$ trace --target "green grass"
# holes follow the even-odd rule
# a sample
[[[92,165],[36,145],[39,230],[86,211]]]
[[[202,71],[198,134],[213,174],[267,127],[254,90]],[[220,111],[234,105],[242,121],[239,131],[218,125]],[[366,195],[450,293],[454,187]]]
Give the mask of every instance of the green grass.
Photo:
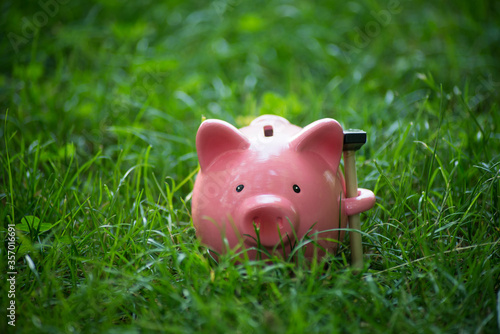
[[[1,49],[0,60],[0,233],[4,242],[0,252],[1,302],[0,331],[27,333],[263,333],[391,332],[396,333],[497,333],[500,329],[500,114],[499,107],[500,5],[494,1],[406,1],[394,2],[290,1],[140,2],[86,1],[73,0],[44,9],[38,2],[4,1],[0,6]],[[357,156],[359,186],[375,190],[377,206],[361,216],[366,268],[356,276],[349,267],[349,239],[344,240],[338,253],[327,256],[321,262],[309,266],[299,254],[294,261],[235,261],[235,254],[227,254],[215,262],[195,238],[190,215],[190,196],[197,167],[194,138],[202,117],[223,119],[240,127],[262,113],[280,114],[301,127],[322,117],[334,117],[346,127],[365,129],[369,140]],[[15,300],[8,297],[8,223],[16,224]],[[6,309],[12,299],[16,301],[16,327],[7,325]]]

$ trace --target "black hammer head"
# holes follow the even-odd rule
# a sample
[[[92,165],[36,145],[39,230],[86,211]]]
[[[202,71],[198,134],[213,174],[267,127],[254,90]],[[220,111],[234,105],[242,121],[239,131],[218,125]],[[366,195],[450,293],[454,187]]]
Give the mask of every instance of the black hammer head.
[[[365,144],[367,140],[367,136],[365,131],[353,129],[349,129],[344,131],[344,137],[343,150],[346,151],[354,151],[358,150]]]

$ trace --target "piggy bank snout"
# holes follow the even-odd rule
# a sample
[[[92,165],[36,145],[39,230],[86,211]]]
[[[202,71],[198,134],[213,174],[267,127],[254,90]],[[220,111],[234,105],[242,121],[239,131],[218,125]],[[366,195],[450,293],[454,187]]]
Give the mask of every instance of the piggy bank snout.
[[[298,215],[292,203],[286,199],[277,196],[267,195],[262,195],[249,199],[242,204],[242,212],[241,231],[247,238],[247,242],[254,245],[258,242],[264,246],[271,247],[278,245],[282,242],[287,245],[294,239],[294,235],[299,223]]]

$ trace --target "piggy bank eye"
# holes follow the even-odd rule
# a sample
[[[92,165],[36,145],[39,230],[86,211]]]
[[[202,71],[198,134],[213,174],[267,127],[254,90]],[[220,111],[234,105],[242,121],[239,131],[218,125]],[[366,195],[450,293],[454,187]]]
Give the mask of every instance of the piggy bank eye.
[[[295,184],[294,186],[293,184],[293,189],[295,193],[300,193],[300,191],[301,191],[299,186]]]
[[[243,190],[244,186],[244,185],[241,184],[237,186],[236,189],[237,192],[241,192]]]

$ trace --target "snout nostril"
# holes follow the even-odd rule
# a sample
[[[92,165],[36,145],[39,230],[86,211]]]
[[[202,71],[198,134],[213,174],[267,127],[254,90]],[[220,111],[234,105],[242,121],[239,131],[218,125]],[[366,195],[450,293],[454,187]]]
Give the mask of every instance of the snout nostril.
[[[282,217],[277,217],[276,222],[279,228],[279,229],[283,229],[284,228],[283,221]]]
[[[260,226],[260,217],[256,216],[254,217],[253,217],[252,221],[258,229]]]
[[[286,220],[281,216],[277,216],[275,219],[275,224],[277,225],[268,225],[271,226],[278,226],[278,227],[280,230],[285,228],[285,224]],[[262,223],[262,220],[260,216],[254,216],[250,221],[253,226],[254,224],[256,228],[260,228]]]

